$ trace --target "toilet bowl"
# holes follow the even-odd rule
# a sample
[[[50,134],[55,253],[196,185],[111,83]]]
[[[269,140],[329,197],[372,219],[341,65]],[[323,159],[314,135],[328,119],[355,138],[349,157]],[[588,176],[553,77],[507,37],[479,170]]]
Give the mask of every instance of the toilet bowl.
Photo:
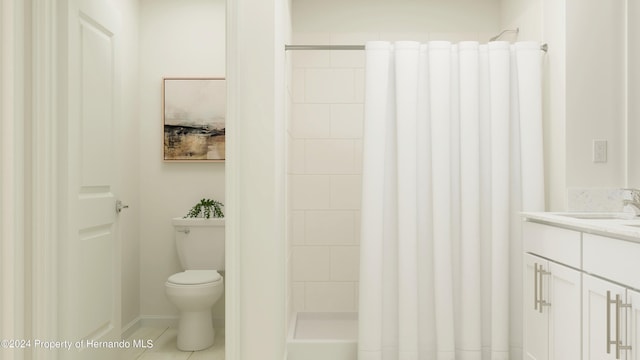
[[[165,284],[166,297],[179,309],[179,322],[177,338],[177,348],[184,351],[194,351],[206,349],[214,343],[215,333],[212,318],[212,307],[221,297],[224,290],[224,280],[218,271],[225,271],[225,250],[224,219],[180,218],[173,218],[173,222],[177,254],[183,271],[170,275]]]
[[[205,349],[213,345],[215,335],[211,311],[214,304],[221,298],[224,287],[223,277],[216,270],[186,270],[186,271],[174,274],[168,278],[165,284],[166,295],[172,303],[176,305],[180,313],[177,340],[177,348],[184,351],[196,351]]]

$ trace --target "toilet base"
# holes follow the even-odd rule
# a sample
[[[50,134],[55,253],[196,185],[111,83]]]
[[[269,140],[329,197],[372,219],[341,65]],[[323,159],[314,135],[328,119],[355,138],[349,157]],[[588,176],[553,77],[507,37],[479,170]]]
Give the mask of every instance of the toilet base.
[[[203,311],[184,312],[180,314],[177,339],[177,349],[184,351],[197,351],[206,349],[213,345],[215,336],[215,332],[212,321],[211,310],[209,309]]]

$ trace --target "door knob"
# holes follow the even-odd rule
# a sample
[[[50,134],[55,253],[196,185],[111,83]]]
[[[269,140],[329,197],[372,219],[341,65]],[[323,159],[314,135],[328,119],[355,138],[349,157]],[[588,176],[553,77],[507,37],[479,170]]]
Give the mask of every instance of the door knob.
[[[123,204],[121,200],[117,200],[116,203],[116,212],[119,213],[124,209],[130,208],[129,207],[129,206],[125,204]]]

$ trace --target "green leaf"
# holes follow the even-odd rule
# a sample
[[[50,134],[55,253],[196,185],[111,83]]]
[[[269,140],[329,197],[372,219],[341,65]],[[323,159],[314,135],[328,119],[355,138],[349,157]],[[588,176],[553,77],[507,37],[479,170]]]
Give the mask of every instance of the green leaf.
[[[210,219],[213,214],[213,218],[223,218],[224,214],[221,208],[224,204],[215,200],[202,198],[200,202],[192,207],[188,212],[185,218],[205,218]]]

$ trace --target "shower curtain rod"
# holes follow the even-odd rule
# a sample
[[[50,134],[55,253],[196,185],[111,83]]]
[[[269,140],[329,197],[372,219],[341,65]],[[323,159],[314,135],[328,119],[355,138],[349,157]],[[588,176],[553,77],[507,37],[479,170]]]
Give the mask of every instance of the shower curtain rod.
[[[296,50],[365,50],[365,45],[285,45],[285,51]],[[545,43],[540,46],[541,51],[547,52],[549,46]]]

